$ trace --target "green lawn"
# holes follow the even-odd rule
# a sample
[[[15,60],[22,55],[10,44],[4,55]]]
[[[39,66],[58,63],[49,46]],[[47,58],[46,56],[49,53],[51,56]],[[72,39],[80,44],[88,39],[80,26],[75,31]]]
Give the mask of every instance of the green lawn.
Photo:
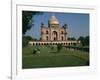
[[[50,46],[37,46],[31,47],[33,46],[27,46],[26,48],[25,46],[22,50],[22,67],[25,68],[40,68],[55,67],[61,67],[76,66],[88,66],[89,64],[89,53],[80,51],[76,51],[68,50],[65,48],[64,48],[58,53],[55,45],[54,49],[51,49]],[[40,48],[40,54],[34,54],[32,53],[34,48],[35,48],[38,47]]]

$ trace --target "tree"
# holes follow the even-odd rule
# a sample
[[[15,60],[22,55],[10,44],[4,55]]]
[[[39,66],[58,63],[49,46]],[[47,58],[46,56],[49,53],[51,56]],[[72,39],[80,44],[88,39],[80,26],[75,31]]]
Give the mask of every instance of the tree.
[[[62,48],[62,44],[57,44],[57,51],[60,52]]]
[[[30,11],[22,11],[22,34],[24,35],[25,34],[27,30],[31,29],[31,28],[33,25],[33,19],[32,18],[36,15],[41,14],[41,12],[34,11],[36,12]]]
[[[31,36],[23,36],[22,41],[22,45],[23,47],[27,46],[29,41],[34,40]]]
[[[73,40],[71,41],[77,40],[73,37],[68,37],[68,40]]]
[[[85,38],[82,36],[81,36],[77,39],[81,41],[82,46],[86,45],[85,44]]]
[[[85,39],[85,45],[89,46],[89,36],[86,36]]]
[[[82,36],[81,36],[77,39],[81,41],[82,46],[89,46],[89,36],[84,37]]]
[[[30,40],[35,40],[30,36],[24,36],[27,40],[32,41]]]
[[[22,47],[24,47],[28,45],[28,39],[24,36],[23,35],[22,42]]]

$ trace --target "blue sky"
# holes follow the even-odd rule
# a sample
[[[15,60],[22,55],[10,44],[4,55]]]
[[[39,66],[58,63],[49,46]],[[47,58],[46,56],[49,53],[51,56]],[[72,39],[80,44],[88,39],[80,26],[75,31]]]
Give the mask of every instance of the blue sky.
[[[33,21],[34,25],[33,27],[32,25],[32,28],[26,32],[26,35],[28,35],[34,38],[35,38],[39,39],[41,35],[40,32],[41,34],[40,29],[41,29],[40,25],[41,27],[41,22],[43,22],[47,27],[48,25],[48,21],[53,14],[57,19],[59,21],[61,28],[65,23],[68,24],[68,35],[69,37],[73,37],[78,38],[80,36],[88,36],[89,34],[89,14],[75,13],[67,13],[53,12],[42,12],[44,13],[40,15],[36,15],[33,17],[34,23]]]

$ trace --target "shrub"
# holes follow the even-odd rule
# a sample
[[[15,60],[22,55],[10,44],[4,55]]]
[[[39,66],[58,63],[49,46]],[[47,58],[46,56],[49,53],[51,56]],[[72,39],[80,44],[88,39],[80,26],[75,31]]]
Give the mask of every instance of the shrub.
[[[57,51],[60,52],[62,48],[62,44],[57,44]]]
[[[22,47],[24,47],[28,45],[28,40],[24,37],[23,36],[22,43]]]

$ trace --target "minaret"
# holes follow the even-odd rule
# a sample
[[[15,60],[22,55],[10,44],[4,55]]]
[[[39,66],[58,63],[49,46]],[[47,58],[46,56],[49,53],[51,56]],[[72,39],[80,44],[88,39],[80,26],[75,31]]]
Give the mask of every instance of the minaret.
[[[65,40],[67,40],[68,36],[68,32],[66,30],[68,29],[68,25],[66,24],[65,23],[63,27],[65,31],[65,35],[64,33],[65,37]]]

